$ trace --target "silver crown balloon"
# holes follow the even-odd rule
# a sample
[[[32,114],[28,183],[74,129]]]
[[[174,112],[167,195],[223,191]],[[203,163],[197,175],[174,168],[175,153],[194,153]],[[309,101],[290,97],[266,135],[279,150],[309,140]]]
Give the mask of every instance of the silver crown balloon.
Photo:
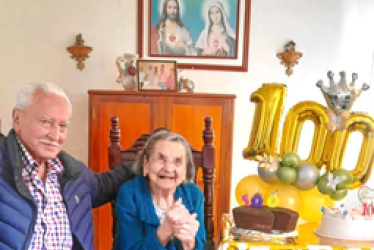
[[[352,81],[348,86],[346,79],[346,74],[344,71],[340,72],[340,81],[337,83],[334,82],[334,74],[330,71],[328,71],[327,75],[329,79],[329,86],[324,86],[322,80],[319,80],[316,85],[320,88],[324,96],[329,108],[331,108],[336,115],[340,115],[343,112],[347,110],[348,111],[351,109],[354,102],[361,93],[361,92],[369,89],[369,84],[368,86],[365,82],[359,90],[355,86],[355,82],[358,78],[358,75],[355,73],[352,74]]]
[[[349,116],[349,113],[355,100],[359,97],[362,92],[368,90],[370,86],[365,83],[360,88],[356,88],[355,83],[359,76],[355,73],[352,74],[352,81],[348,86],[346,79],[346,75],[344,71],[340,72],[340,81],[337,83],[334,82],[334,74],[330,71],[328,71],[327,75],[329,79],[329,86],[324,86],[322,80],[319,80],[316,85],[320,88],[323,94],[328,106],[328,114],[330,122],[329,121],[328,128],[331,130],[340,129],[344,129],[347,120]]]

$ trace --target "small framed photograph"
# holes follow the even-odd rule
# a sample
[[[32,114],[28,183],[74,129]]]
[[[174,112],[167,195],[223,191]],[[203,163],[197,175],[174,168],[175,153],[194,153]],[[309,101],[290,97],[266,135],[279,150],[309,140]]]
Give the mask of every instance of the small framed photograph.
[[[138,86],[139,90],[143,91],[147,90],[154,91],[178,91],[177,80],[177,74],[176,70],[177,68],[176,61],[158,60],[137,60],[138,80]]]

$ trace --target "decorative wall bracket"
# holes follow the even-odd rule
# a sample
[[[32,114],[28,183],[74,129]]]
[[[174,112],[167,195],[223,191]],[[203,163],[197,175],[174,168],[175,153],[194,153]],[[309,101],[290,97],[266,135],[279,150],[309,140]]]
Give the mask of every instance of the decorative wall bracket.
[[[293,72],[293,69],[292,69],[298,62],[297,60],[302,57],[302,53],[297,51],[295,51],[295,42],[291,41],[284,46],[284,52],[280,53],[277,53],[277,56],[280,60],[281,58],[281,64],[285,65],[287,69],[286,68],[286,73],[289,77]]]
[[[84,62],[89,56],[88,54],[92,51],[92,47],[84,45],[84,41],[82,37],[82,36],[81,32],[80,34],[76,35],[76,40],[75,45],[71,46],[66,48],[68,52],[72,53],[71,54],[71,58],[75,59],[77,62],[77,68],[82,71],[85,66]]]

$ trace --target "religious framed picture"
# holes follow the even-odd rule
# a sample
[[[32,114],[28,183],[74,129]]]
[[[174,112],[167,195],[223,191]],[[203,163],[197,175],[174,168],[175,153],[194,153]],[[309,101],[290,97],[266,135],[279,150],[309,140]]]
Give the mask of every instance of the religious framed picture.
[[[248,57],[250,10],[250,0],[138,0],[138,8],[137,51],[140,58],[156,60],[170,59],[178,61],[178,68],[185,69],[197,69],[216,70],[239,71],[243,72],[248,70]]]
[[[138,75],[137,73],[138,81],[138,89],[141,91],[145,90],[154,91],[178,91],[177,76],[177,68],[176,61],[158,60],[137,60],[137,67]]]

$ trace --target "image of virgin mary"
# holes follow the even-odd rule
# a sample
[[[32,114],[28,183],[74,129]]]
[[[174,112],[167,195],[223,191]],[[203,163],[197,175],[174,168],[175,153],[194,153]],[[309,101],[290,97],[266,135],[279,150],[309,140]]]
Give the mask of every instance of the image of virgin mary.
[[[198,55],[203,56],[232,57],[236,57],[236,33],[231,27],[229,23],[227,12],[223,5],[221,1],[217,0],[207,1],[206,13],[204,15],[205,23],[205,27],[200,34],[196,42],[195,48]]]

